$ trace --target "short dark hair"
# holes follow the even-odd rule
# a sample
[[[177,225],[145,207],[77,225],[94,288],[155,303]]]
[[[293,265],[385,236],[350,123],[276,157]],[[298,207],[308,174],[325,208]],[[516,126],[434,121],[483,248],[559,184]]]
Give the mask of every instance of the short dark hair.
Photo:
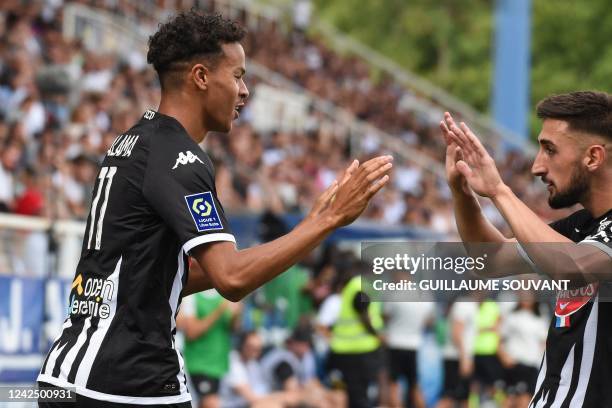
[[[207,58],[212,68],[223,54],[221,44],[239,42],[244,38],[246,32],[237,22],[224,18],[219,14],[202,14],[194,10],[179,13],[168,21],[160,26],[157,32],[149,38],[149,49],[147,55],[147,62],[153,65],[159,76],[163,88],[166,75],[171,71],[175,71],[181,67],[180,65],[191,61],[195,58]]]
[[[562,120],[568,123],[571,129],[581,131],[606,137],[612,139],[612,95],[604,92],[592,91],[579,91],[563,94],[549,96],[537,104],[537,116],[541,119],[553,119]]]

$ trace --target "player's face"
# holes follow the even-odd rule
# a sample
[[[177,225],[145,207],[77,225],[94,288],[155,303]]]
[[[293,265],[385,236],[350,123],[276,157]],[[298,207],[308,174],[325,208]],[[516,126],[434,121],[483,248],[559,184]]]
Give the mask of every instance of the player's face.
[[[232,121],[238,118],[242,107],[248,97],[249,93],[243,79],[246,70],[245,65],[245,54],[242,46],[238,43],[222,44],[224,55],[220,60],[214,69],[210,70],[208,74],[208,87],[206,109],[206,120],[209,130],[221,132],[230,132],[232,125]]]
[[[548,204],[555,209],[568,207],[580,203],[588,192],[589,188],[587,170],[582,166],[581,155],[581,149],[576,139],[571,136],[571,131],[567,122],[553,119],[545,119],[541,131],[538,137],[540,148],[532,167],[532,173],[536,176],[541,177],[543,182],[547,185],[549,195]]]

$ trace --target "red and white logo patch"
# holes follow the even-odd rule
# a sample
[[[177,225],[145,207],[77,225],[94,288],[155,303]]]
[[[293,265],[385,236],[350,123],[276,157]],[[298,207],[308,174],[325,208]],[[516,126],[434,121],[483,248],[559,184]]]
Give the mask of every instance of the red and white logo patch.
[[[591,283],[583,287],[569,290],[560,291],[558,294],[555,310],[556,322],[556,327],[566,327],[570,325],[569,316],[584,307],[597,293],[598,287],[598,283]]]

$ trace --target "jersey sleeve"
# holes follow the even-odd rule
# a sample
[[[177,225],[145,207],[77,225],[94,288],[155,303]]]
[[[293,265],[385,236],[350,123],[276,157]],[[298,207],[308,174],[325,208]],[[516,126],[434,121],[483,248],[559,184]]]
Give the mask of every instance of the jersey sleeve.
[[[198,245],[218,241],[227,241],[236,242],[217,196],[214,181],[214,172],[210,161],[199,147],[188,144],[177,143],[175,137],[164,135],[151,142],[143,186],[143,195],[154,210],[176,234],[182,243],[185,254]]]

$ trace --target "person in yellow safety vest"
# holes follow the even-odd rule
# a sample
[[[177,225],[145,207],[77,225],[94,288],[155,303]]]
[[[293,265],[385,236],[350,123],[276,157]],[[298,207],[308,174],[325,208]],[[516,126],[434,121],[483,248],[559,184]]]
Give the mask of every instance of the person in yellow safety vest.
[[[500,339],[499,329],[500,327],[500,312],[499,305],[494,301],[489,298],[480,303],[476,319],[477,334],[475,339],[474,348],[474,380],[478,384],[483,400],[480,402],[483,403],[487,400],[493,399],[499,382],[503,380],[503,369],[497,354],[499,349]]]
[[[382,368],[383,358],[381,350],[383,321],[379,302],[371,302],[368,296],[361,288],[361,276],[355,276],[348,281],[341,292],[341,303],[339,316],[332,328],[330,347],[331,351],[329,364],[331,369],[337,369],[342,375],[342,380],[346,387],[350,408],[356,408],[369,407],[373,406],[368,397],[368,389],[370,384],[378,381],[378,375]]]

